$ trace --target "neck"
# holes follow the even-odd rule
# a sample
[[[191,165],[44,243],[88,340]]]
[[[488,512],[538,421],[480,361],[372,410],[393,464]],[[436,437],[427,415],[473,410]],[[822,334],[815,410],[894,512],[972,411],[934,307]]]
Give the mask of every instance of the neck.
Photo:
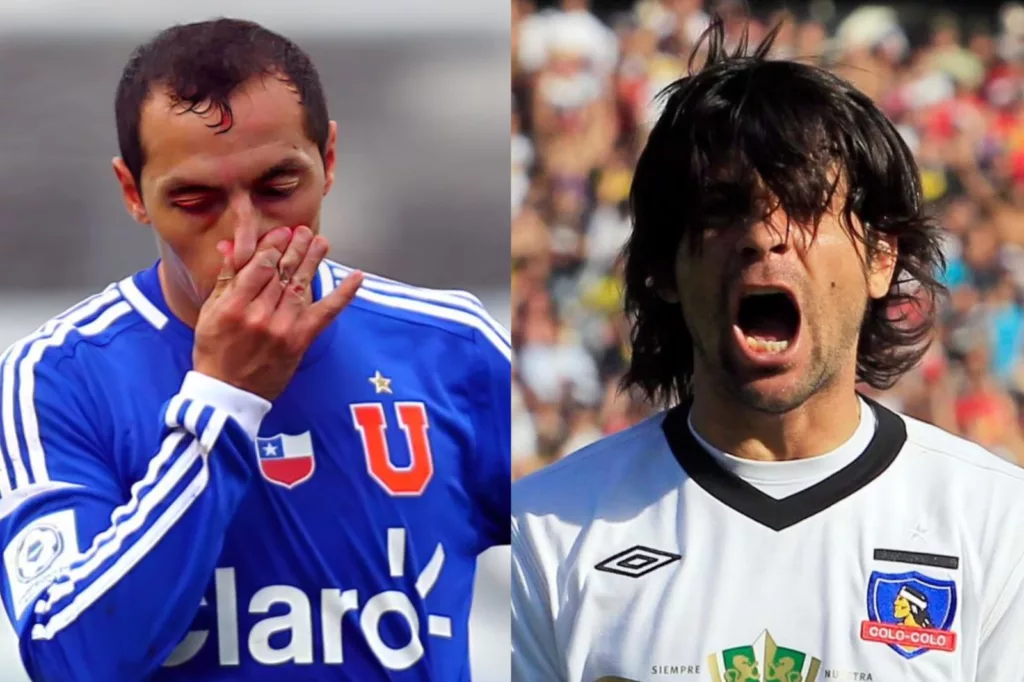
[[[183,289],[183,285],[166,269],[166,260],[161,260],[158,266],[158,279],[167,305],[171,313],[190,328],[194,329],[199,315],[200,305],[196,305],[191,295]]]
[[[860,423],[860,402],[852,382],[837,381],[835,386],[824,388],[795,409],[781,414],[767,413],[753,409],[730,396],[725,396],[714,388],[701,391],[701,384],[695,375],[693,404],[690,418],[695,430],[715,448],[735,456],[758,461],[778,461],[802,459],[821,455],[836,449],[852,437]]]

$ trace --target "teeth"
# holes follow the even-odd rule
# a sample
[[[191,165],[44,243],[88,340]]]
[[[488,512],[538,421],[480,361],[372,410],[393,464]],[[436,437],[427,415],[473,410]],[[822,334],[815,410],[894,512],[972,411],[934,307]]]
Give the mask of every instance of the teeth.
[[[745,339],[748,346],[756,352],[767,353],[779,353],[787,349],[789,345],[789,341],[785,340],[778,341],[774,341],[748,336]]]

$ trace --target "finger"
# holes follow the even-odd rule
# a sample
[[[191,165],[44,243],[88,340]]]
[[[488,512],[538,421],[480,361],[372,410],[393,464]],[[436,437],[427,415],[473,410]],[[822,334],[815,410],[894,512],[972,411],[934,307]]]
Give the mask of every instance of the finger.
[[[231,294],[248,303],[255,299],[269,281],[277,279],[277,266],[281,256],[281,252],[275,249],[259,250],[237,276]]]
[[[233,247],[230,241],[225,240],[217,243],[217,249],[221,256],[222,260],[222,265],[213,289],[211,293],[211,298],[216,298],[224,293],[233,280],[236,274],[234,266],[233,253]]]
[[[258,308],[258,313],[266,311],[268,315],[273,316],[283,296],[291,289],[302,289],[294,296],[298,301],[298,306],[290,306],[301,308],[301,304],[305,299],[305,286],[299,285],[293,288],[290,281],[297,267],[303,263],[310,252],[311,242],[314,242],[314,234],[307,228],[301,227],[295,229],[291,240],[277,265],[278,276],[267,283],[252,303]],[[288,320],[282,322],[289,331],[297,315],[292,314]],[[324,249],[320,259],[327,253]]]
[[[234,235],[234,258],[233,265],[238,272],[250,261],[256,252],[257,244],[257,233],[255,225],[248,221],[244,221],[236,227]]]
[[[323,331],[354,299],[364,279],[363,273],[359,271],[353,271],[331,292],[319,301],[308,308],[299,326],[309,342]]]
[[[308,227],[300,226],[293,230],[292,237],[278,265],[281,282],[287,285],[303,262],[314,239],[314,234]]]
[[[292,277],[292,281],[286,284],[278,303],[278,308],[274,311],[272,327],[287,330],[292,330],[304,310],[309,307],[310,295],[310,286],[316,273],[316,269],[327,254],[328,248],[328,240],[318,236],[313,239],[305,256]]]
[[[277,267],[287,244],[287,236],[290,232],[285,228],[281,228],[281,236],[274,235],[278,230],[267,235],[261,242],[260,247],[252,258],[241,270],[235,278],[232,292],[245,302],[249,302],[255,299],[271,279],[278,279]]]
[[[312,241],[302,261],[296,269],[286,287],[285,297],[292,308],[301,308],[320,264],[328,251],[328,240],[321,236],[315,236]]]
[[[278,227],[269,232],[261,238],[256,247],[256,251],[260,251],[266,249],[275,249],[283,254],[290,242],[293,232],[291,228],[285,227]]]
[[[276,274],[269,278],[261,290],[247,306],[248,313],[254,321],[259,321],[269,323],[274,317],[282,297],[287,287]],[[279,262],[274,271],[280,271],[280,263]]]

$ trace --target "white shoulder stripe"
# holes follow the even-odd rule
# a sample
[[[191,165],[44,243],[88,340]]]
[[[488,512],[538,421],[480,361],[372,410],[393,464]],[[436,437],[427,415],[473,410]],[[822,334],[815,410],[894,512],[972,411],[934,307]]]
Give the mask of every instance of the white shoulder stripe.
[[[12,489],[9,475],[0,456],[0,496],[29,483],[29,469],[35,482],[40,483],[48,480],[45,458],[39,437],[34,401],[35,380],[34,369],[46,350],[63,344],[70,333],[77,329],[85,335],[99,334],[131,309],[116,288],[109,288],[103,293],[95,296],[68,311],[64,316],[55,318],[41,327],[38,331],[13,345],[2,358],[2,394],[0,398],[0,417],[3,425],[5,449],[13,470],[14,484]],[[26,468],[18,436],[20,432],[24,436],[30,469]],[[16,404],[22,410],[20,423],[15,418]]]
[[[5,443],[0,443],[0,496],[10,493],[12,489],[11,481],[2,454],[5,449],[11,462],[14,476],[14,488],[29,484],[28,474],[20,455],[20,447],[18,441],[18,426],[15,420],[15,389],[17,369],[26,350],[34,343],[50,334],[60,324],[65,321],[71,324],[77,324],[91,317],[101,310],[119,299],[119,293],[112,287],[108,287],[104,292],[92,296],[66,310],[40,327],[32,334],[20,340],[8,348],[0,360],[0,371],[2,390],[0,397],[0,419],[2,419]]]
[[[477,330],[508,360],[511,361],[511,346],[500,336],[482,319],[476,315],[462,310],[436,305],[413,299],[385,295],[364,286],[356,293],[358,297],[377,304],[422,314],[459,323]]]
[[[483,307],[480,299],[468,291],[451,289],[430,289],[423,287],[419,287],[405,283],[389,278],[374,274],[364,273],[366,281],[374,284],[395,286],[412,291],[431,292],[461,299],[478,306]],[[331,267],[340,272],[343,276],[353,271],[354,269],[338,263],[331,262]]]
[[[467,292],[448,290],[434,290],[374,279],[366,278],[361,288],[372,291],[395,296],[400,296],[445,306],[468,312],[479,317],[507,346],[511,346],[511,339],[507,330],[495,319],[488,312],[477,298]],[[353,270],[342,266],[334,265],[333,269],[339,277],[343,277]]]
[[[335,286],[336,286],[334,276],[326,261],[321,263],[318,267],[317,275],[320,282],[320,297],[322,298],[334,290]]]
[[[159,331],[169,322],[167,316],[161,311],[139,290],[132,277],[126,277],[117,286],[128,301],[146,321]]]
[[[467,308],[475,308],[486,314],[486,310],[479,298],[467,291],[448,289],[433,289],[411,285],[375,275],[364,273],[364,285],[383,292],[420,298],[429,301]],[[332,263],[331,267],[340,280],[355,270],[340,264]]]
[[[44,451],[39,432],[35,404],[35,365],[41,360],[46,348],[61,346],[67,337],[76,327],[69,323],[64,323],[55,330],[52,337],[36,342],[27,352],[18,369],[19,385],[18,392],[22,418],[21,423],[32,474],[36,482],[43,482],[49,480]],[[102,332],[123,316],[131,312],[132,308],[126,301],[118,301],[101,313],[97,318],[77,329],[83,336],[93,336]]]
[[[116,283],[109,285],[101,292],[92,295],[77,303],[50,319],[46,323],[35,330],[35,332],[42,332],[47,325],[52,325],[53,321],[69,318],[71,314],[84,309],[88,306],[93,305],[94,301],[101,299],[107,302],[111,302],[117,298],[116,293]]]

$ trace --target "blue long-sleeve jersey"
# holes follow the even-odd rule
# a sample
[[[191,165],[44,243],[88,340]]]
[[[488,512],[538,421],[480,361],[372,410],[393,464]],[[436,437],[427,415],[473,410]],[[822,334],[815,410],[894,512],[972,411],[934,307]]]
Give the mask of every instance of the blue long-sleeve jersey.
[[[192,331],[168,312],[154,265],[74,307],[10,348],[0,360],[0,545],[3,549],[2,594],[27,672],[38,682],[341,680],[469,680],[467,628],[476,558],[484,549],[509,542],[510,356],[508,335],[468,293],[425,290],[369,276],[348,309],[314,342],[285,392],[272,403],[191,371]],[[313,287],[316,298],[337,285],[348,270],[325,262]]]

